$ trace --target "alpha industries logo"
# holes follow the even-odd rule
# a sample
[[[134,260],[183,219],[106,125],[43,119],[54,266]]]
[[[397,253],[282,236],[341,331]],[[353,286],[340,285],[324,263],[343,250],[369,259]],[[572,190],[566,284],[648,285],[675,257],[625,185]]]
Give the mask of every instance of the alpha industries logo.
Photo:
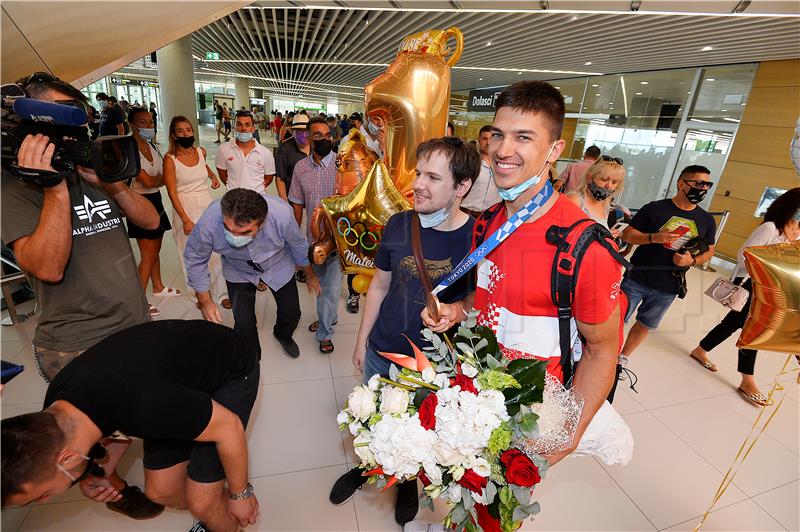
[[[101,200],[94,202],[84,194],[84,201],[83,205],[74,206],[74,209],[80,220],[84,220],[91,223],[96,214],[100,219],[105,220],[107,219],[107,215],[113,212],[107,200]]]

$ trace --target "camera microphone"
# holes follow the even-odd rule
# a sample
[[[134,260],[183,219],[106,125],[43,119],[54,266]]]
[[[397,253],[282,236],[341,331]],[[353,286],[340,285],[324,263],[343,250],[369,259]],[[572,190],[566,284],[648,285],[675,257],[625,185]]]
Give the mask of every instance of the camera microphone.
[[[85,110],[76,107],[29,98],[16,98],[13,102],[13,110],[21,119],[67,126],[82,126],[86,124],[88,120],[88,116]]]

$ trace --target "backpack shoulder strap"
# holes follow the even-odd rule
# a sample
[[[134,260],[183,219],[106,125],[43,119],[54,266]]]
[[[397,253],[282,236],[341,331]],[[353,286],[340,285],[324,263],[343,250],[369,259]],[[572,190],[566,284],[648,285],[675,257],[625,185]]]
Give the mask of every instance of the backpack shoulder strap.
[[[579,220],[568,227],[551,226],[546,233],[546,240],[558,248],[552,265],[551,280],[551,299],[556,307],[559,325],[559,340],[562,368],[565,386],[570,387],[574,370],[570,337],[570,322],[580,266],[586,252],[592,243],[596,242],[601,245],[626,269],[630,268],[630,264],[616,249],[612,243],[613,238],[607,229],[593,220],[587,218]]]
[[[476,248],[482,244],[486,238],[489,227],[494,219],[501,211],[504,207],[504,203],[502,201],[493,205],[480,214],[476,220],[473,230],[472,239],[472,249]]]

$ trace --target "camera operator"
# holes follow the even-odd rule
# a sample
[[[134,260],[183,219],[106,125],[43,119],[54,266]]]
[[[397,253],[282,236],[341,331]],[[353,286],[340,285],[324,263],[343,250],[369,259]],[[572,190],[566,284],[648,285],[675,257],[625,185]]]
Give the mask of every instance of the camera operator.
[[[159,223],[158,214],[152,204],[120,181],[111,183],[100,180],[93,169],[76,165],[76,172],[61,172],[63,179],[52,187],[38,187],[29,179],[20,178],[23,172],[51,177],[59,175],[53,166],[56,147],[47,136],[29,134],[21,141],[15,162],[22,171],[16,172],[4,164],[2,172],[2,238],[13,250],[19,265],[31,278],[40,311],[33,343],[34,360],[45,380],[50,382],[60,370],[87,349],[112,333],[149,321],[148,305],[138,280],[137,267],[122,220],[123,215],[140,227],[153,230]],[[105,502],[110,509],[138,519],[153,517],[163,511],[163,507],[152,503],[135,487],[129,486],[115,474],[105,479],[90,478],[80,484],[86,496]],[[38,73],[17,83],[28,98],[86,109],[88,104],[84,95],[72,86],[45,73]],[[67,146],[89,142],[88,129],[85,138],[64,138],[55,140]]]

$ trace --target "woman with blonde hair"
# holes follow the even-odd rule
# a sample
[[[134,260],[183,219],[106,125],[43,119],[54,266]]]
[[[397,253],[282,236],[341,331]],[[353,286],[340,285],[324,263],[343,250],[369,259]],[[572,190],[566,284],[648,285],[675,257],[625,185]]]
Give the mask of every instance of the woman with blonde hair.
[[[213,189],[219,188],[220,182],[206,162],[206,150],[202,147],[196,147],[193,126],[185,116],[176,116],[171,120],[169,128],[169,149],[163,163],[164,181],[173,207],[172,226],[181,265],[185,276],[184,252],[188,237],[200,217],[213,200],[209,188],[209,179]],[[220,257],[214,253],[209,264],[212,294],[224,308],[232,308],[228,299],[226,284],[222,274]]]
[[[587,169],[581,187],[575,192],[567,193],[567,197],[577,204],[587,215],[598,223],[608,228],[608,219],[612,203],[621,196],[624,187],[625,170],[622,159],[603,155]]]

